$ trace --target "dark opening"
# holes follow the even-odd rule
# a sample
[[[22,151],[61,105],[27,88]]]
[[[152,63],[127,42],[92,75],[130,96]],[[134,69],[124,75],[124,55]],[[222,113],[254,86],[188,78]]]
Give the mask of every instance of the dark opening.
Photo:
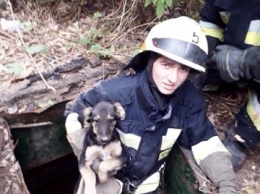
[[[24,173],[24,178],[27,185],[28,189],[31,194],[72,194],[76,183],[78,179],[79,175],[77,164],[77,159],[73,154],[69,154],[69,155],[53,161],[49,163],[36,168],[30,170]]]

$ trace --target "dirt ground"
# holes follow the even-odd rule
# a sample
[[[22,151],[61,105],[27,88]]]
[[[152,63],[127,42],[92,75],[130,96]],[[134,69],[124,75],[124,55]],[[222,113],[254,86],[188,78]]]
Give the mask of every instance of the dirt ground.
[[[208,116],[214,125],[217,132],[221,139],[224,139],[225,135],[226,126],[230,123],[234,121],[234,116],[238,113],[239,109],[247,100],[247,88],[242,88],[244,89],[239,89],[235,92],[231,91],[220,92],[203,92],[209,104],[208,111]],[[247,151],[247,157],[241,169],[236,172],[237,186],[238,184],[239,194],[255,194],[260,193],[260,173],[259,175],[260,170],[259,166],[260,160],[260,145],[258,145],[256,149]]]
[[[37,6],[29,1],[22,1],[12,12],[8,6],[5,10],[0,8],[0,19],[4,18],[9,21],[19,20],[18,29],[21,25],[19,33],[13,29],[6,30],[0,27],[0,93],[3,97],[0,101],[0,112],[5,112],[10,114],[37,111],[41,110],[61,101],[71,99],[81,90],[89,88],[97,81],[118,75],[120,69],[136,52],[140,46],[148,28],[155,23],[154,14],[142,15],[130,14],[134,7],[138,6],[134,3],[127,7],[122,3],[108,4],[98,0],[96,4],[90,4],[79,10],[79,5],[73,7],[64,1],[52,1],[51,8]],[[240,91],[236,93],[220,93],[204,92],[205,96],[209,103],[209,110],[208,115],[216,127],[217,132],[222,139],[225,130],[226,124],[232,121],[241,104],[245,102],[246,96],[245,91]],[[239,194],[255,194],[260,193],[260,146],[254,151],[248,151],[248,157],[242,168],[236,173],[239,189]],[[172,17],[187,13],[178,7],[172,15]],[[141,18],[146,17],[146,24]],[[100,32],[99,29],[107,29]]]

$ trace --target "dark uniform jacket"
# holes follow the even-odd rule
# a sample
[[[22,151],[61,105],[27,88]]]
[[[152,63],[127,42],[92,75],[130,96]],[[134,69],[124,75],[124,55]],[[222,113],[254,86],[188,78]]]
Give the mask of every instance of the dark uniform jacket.
[[[200,13],[200,24],[204,32],[206,33],[209,44],[209,53],[211,53],[219,43],[224,42],[224,44],[228,44],[244,50],[245,49],[252,46],[260,46],[260,0],[206,0],[203,8]]]
[[[216,46],[220,44],[227,44],[243,50],[253,46],[258,47],[260,46],[260,0],[206,0],[203,8],[200,13],[200,24],[207,37],[209,48],[209,54],[212,54],[212,50],[214,52]],[[249,92],[250,100],[245,107],[244,105],[236,116],[237,122],[236,132],[246,141],[247,146],[252,147],[256,145],[260,138],[259,133],[260,128],[258,116],[256,117],[260,101],[258,102],[254,100],[252,102],[252,94]],[[206,84],[217,83],[221,83],[222,81],[215,67],[215,64],[208,64],[208,75],[205,82]],[[260,83],[255,81],[242,80],[241,82],[244,86],[247,81],[256,94],[260,100]]]
[[[101,82],[95,85],[93,89],[84,92],[76,99],[68,104],[65,113],[67,115],[72,112],[77,112],[80,116],[84,106],[92,106],[98,102],[103,100],[113,102],[120,102],[126,111],[126,118],[118,123],[116,127],[119,133],[122,144],[124,149],[127,153],[127,166],[121,171],[131,180],[144,179],[160,168],[173,145],[179,136],[178,140],[181,145],[187,148],[197,144],[202,141],[205,141],[216,135],[212,125],[205,115],[206,113],[206,103],[201,93],[188,81],[184,82],[182,86],[174,93],[166,111],[160,111],[158,106],[151,93],[147,80],[148,74],[146,69],[142,73],[138,74],[119,77]]]

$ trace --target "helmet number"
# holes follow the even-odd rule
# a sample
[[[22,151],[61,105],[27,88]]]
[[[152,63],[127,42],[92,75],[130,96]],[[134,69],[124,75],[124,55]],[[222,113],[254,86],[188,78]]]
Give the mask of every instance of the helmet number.
[[[196,45],[199,41],[199,37],[196,33],[195,31],[193,34],[193,37],[192,42],[196,43]]]

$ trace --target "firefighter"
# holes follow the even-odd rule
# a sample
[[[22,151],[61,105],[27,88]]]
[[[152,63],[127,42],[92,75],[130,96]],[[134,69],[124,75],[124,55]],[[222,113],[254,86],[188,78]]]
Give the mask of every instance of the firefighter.
[[[75,99],[67,104],[65,112],[67,133],[72,137],[80,128],[80,122],[82,118],[82,110],[88,106],[92,106],[101,100],[121,103],[126,112],[126,117],[123,121],[119,121],[116,126],[124,149],[127,155],[127,164],[115,176],[122,182],[123,188],[122,194],[137,193],[155,193],[159,186],[160,178],[160,171],[173,145],[178,141],[181,146],[191,149],[196,160],[205,173],[219,189],[219,193],[224,194],[236,193],[235,176],[231,162],[231,156],[216,134],[212,124],[206,116],[206,102],[201,92],[189,81],[188,77],[197,72],[205,72],[205,65],[208,49],[206,38],[197,22],[187,17],[169,19],[153,27],[147,36],[138,54],[131,59],[124,69],[132,68],[137,73],[129,75],[124,75],[99,82],[91,89],[83,92]],[[80,141],[75,137],[83,137],[77,134],[71,142],[72,146],[80,150]]]
[[[247,148],[254,149],[260,141],[260,46],[260,0],[206,0],[204,6],[200,12],[200,24],[204,33],[205,33],[208,41],[209,52],[208,71],[207,77],[205,81],[205,85],[221,83],[227,85],[237,86],[235,87],[247,86],[249,90],[249,99],[247,103],[241,107],[240,111],[236,116],[236,122],[226,129],[228,136],[224,142],[232,155],[233,165],[235,169],[239,169],[245,160],[244,154]]]

